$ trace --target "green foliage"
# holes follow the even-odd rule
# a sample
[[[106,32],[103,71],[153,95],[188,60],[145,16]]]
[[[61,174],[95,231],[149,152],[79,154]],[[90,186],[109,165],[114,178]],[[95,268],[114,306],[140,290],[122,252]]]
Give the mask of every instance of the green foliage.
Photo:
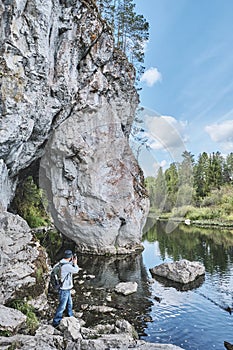
[[[193,211],[195,208],[189,205],[183,205],[185,206],[177,207],[172,208],[171,216],[173,217],[180,218],[189,218],[189,213]]]
[[[8,330],[0,330],[0,337],[3,336],[4,337],[8,337],[12,336],[12,332],[11,332]]]
[[[12,206],[13,210],[17,212],[21,216],[28,222],[29,226],[33,228],[41,226],[45,226],[49,224],[50,219],[46,212],[44,207],[44,203],[46,203],[45,197],[43,191],[37,187],[33,180],[34,179],[30,176],[17,187],[16,194]]]
[[[221,217],[221,211],[217,208],[213,208],[206,207],[202,208],[195,208],[191,211],[189,211],[185,216],[191,220],[211,220],[216,219]]]
[[[233,245],[233,231],[229,230],[219,229],[201,228],[193,226],[181,225],[175,228],[172,234],[166,232],[167,221],[156,221],[153,226],[151,221],[150,224],[150,228],[149,237],[145,234],[142,238],[151,240],[149,242],[158,241],[162,258],[173,257],[174,260],[178,260],[182,258],[192,261],[200,260],[200,255],[202,258],[207,271],[211,273],[216,269],[218,271],[227,271],[227,267],[229,264],[229,255],[225,253],[228,248],[230,253]]]
[[[142,65],[144,61],[144,52],[145,44],[149,38],[149,24],[142,15],[135,13],[135,5],[133,0],[97,0],[97,4],[101,15],[108,23],[112,30],[114,34],[115,42],[115,47],[121,50],[127,55],[130,62],[134,65],[136,69],[138,74],[138,79],[145,69]]]
[[[22,343],[22,342],[15,340],[17,341],[13,341],[11,344],[6,350],[16,350],[21,348],[23,344]]]
[[[17,300],[19,299],[15,300],[10,304],[11,307],[20,311],[25,315],[27,316],[26,322],[28,334],[34,334],[39,325],[39,322],[36,315],[34,311],[34,308],[26,302],[22,300]]]
[[[199,155],[197,162],[195,163],[193,156],[190,152],[183,152],[183,161],[180,163],[171,163],[169,167],[163,175],[162,169],[159,170],[156,178],[152,177],[147,178],[145,182],[149,195],[153,212],[163,218],[163,213],[170,212],[170,216],[188,218],[192,220],[208,220],[221,219],[229,222],[233,220],[233,188],[232,184],[233,164],[233,152],[225,158],[221,156],[220,152],[213,153],[209,155],[205,152]],[[164,205],[159,207],[158,203]]]
[[[36,279],[37,283],[41,283],[43,280],[43,276],[44,270],[43,272],[43,267],[38,267],[35,273],[36,277]]]

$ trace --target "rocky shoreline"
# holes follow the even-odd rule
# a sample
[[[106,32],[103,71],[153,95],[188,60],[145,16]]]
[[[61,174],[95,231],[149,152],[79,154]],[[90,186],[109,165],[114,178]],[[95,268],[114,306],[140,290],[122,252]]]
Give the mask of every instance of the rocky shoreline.
[[[134,329],[126,320],[120,320],[114,324],[108,324],[108,325],[91,328],[85,328],[81,319],[78,319],[74,317],[65,317],[61,322],[58,330],[47,324],[41,324],[34,336],[19,334],[9,337],[0,337],[0,346],[2,350],[16,349],[29,350],[33,349],[50,350],[60,349],[73,350],[87,350],[118,349],[157,350],[178,350],[183,348],[168,344],[156,344],[148,343],[144,341],[138,340]]]
[[[48,294],[48,278],[51,267],[46,252],[34,238],[26,222],[18,216],[7,212],[2,212],[0,218],[1,252],[1,273],[0,338],[0,349],[20,349],[24,350],[31,349],[74,349],[83,350],[90,349],[97,350],[107,348],[111,349],[115,348],[122,349],[167,349],[176,350],[181,348],[176,346],[164,344],[151,344],[138,339],[138,335],[134,327],[120,315],[125,316],[121,309],[116,316],[113,305],[114,293],[121,294],[118,298],[125,298],[131,293],[140,294],[141,282],[138,287],[137,282],[121,283],[105,296],[107,300],[95,304],[96,300],[90,294],[96,293],[101,297],[101,291],[85,285],[85,280],[90,281],[95,277],[99,280],[104,277],[102,273],[98,276],[89,275],[84,271],[78,275],[75,282],[79,287],[79,295],[80,301],[79,312],[75,312],[76,317],[64,318],[59,329],[54,329],[51,324],[52,317],[57,299]],[[34,332],[31,335],[26,326],[27,318],[22,312],[9,306],[16,300],[21,300],[33,306],[39,322]],[[85,312],[100,315],[106,321],[87,325],[84,316]],[[119,264],[126,264],[127,260],[121,259]],[[139,257],[134,261],[138,262]]]

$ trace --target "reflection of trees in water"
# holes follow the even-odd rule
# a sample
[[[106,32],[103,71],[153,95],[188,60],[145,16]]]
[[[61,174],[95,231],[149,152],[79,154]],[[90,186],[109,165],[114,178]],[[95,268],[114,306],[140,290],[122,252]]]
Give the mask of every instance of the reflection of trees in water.
[[[79,255],[79,264],[88,275],[95,275],[94,279],[86,280],[83,285],[75,287],[77,294],[73,301],[79,310],[82,304],[95,305],[101,305],[105,304],[116,309],[114,313],[116,317],[124,318],[134,325],[138,332],[142,334],[145,327],[144,316],[148,316],[151,310],[152,303],[150,289],[148,281],[148,275],[142,260],[142,255],[118,256],[109,256],[111,257],[88,255]],[[137,292],[127,296],[115,293],[114,290],[115,286],[120,282],[129,282],[127,281],[138,282],[138,288]],[[84,317],[85,321],[90,325],[103,322],[113,322],[113,317],[108,318],[107,314],[97,316],[87,311]],[[106,303],[106,296],[110,293],[111,295],[111,300]],[[88,291],[92,292],[87,299],[85,296]]]
[[[204,264],[208,272],[212,273],[217,270],[223,272],[227,271],[229,262],[233,262],[232,249],[233,251],[233,234],[231,231],[214,229],[212,228],[203,228],[181,225],[179,225],[172,233],[166,233],[165,229],[167,222],[158,221],[152,226],[151,222],[147,225],[151,227],[143,237],[145,239],[151,242],[158,240],[160,252],[163,259],[168,255],[172,257],[175,260],[179,260],[183,258],[193,261],[202,261]]]

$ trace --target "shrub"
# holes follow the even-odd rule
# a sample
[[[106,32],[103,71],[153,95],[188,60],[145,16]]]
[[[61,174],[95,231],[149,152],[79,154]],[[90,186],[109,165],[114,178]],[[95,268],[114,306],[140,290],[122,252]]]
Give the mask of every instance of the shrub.
[[[172,217],[187,217],[190,211],[191,212],[196,209],[192,206],[186,205],[187,206],[178,207],[178,208],[176,207],[172,209]]]
[[[17,187],[16,194],[12,204],[12,209],[18,213],[21,216],[28,222],[29,226],[33,228],[48,225],[50,222],[50,218],[46,212],[44,205],[46,205],[45,195],[41,189],[37,187],[33,180],[32,176],[29,176],[26,180]]]
[[[39,325],[39,322],[36,315],[34,311],[34,308],[26,302],[22,300],[14,300],[10,305],[11,307],[20,311],[27,316],[26,322],[28,334],[34,334]]]
[[[221,211],[218,209],[211,208],[207,207],[203,208],[194,208],[194,210],[189,212],[187,216],[190,220],[207,220],[219,218],[221,215]]]

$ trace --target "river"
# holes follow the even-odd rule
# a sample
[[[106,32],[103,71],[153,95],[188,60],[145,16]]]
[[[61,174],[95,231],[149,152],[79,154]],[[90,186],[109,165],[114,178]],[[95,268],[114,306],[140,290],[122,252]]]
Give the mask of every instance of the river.
[[[155,343],[169,343],[177,345],[187,350],[224,349],[223,341],[233,342],[233,312],[231,315],[233,282],[233,231],[202,228],[198,228],[193,226],[179,225],[171,233],[166,233],[166,222],[159,222],[148,219],[143,238],[144,252],[134,256],[103,257],[79,255],[79,264],[83,269],[75,281],[74,309],[78,311],[82,310],[87,326],[103,323],[110,322],[117,318],[122,317],[130,321],[135,327],[141,339]],[[204,263],[206,270],[205,278],[190,290],[183,290],[152,278],[149,269],[163,262],[178,260],[183,258]],[[138,285],[138,292],[125,297],[113,292],[117,282],[136,281]],[[88,309],[88,305],[105,305],[113,308],[113,312],[101,313]],[[86,275],[92,275],[96,278],[86,278]],[[71,246],[66,248],[75,248]]]
[[[162,262],[178,260],[184,258],[193,261],[198,261],[204,263],[206,270],[205,281],[198,287],[188,291],[180,291],[172,287],[167,287],[156,280],[151,287],[151,297],[156,296],[162,300],[159,302],[154,302],[150,314],[154,322],[148,323],[145,330],[146,334],[142,339],[152,342],[171,343],[182,347],[188,350],[216,349],[218,350],[225,349],[223,344],[224,340],[233,343],[233,314],[231,314],[233,285],[233,231],[227,230],[223,230],[198,228],[190,226],[180,225],[170,233],[165,233],[165,223],[156,222],[144,236],[144,243],[143,262],[146,267],[148,274],[150,268]]]

